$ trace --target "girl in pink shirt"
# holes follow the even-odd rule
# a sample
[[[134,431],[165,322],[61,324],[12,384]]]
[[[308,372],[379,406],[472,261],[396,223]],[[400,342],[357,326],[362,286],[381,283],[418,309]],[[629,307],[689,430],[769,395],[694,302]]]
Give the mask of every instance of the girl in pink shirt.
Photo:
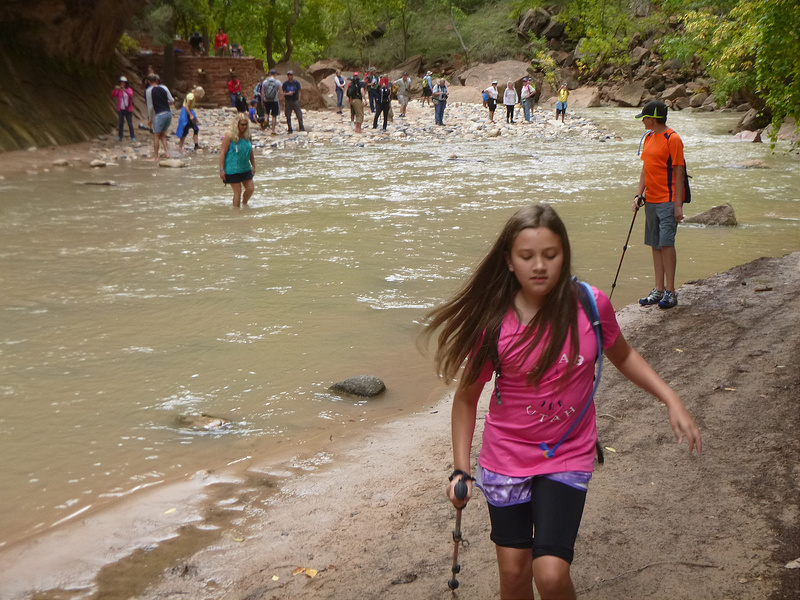
[[[429,314],[429,332],[439,331],[436,358],[439,374],[451,381],[467,361],[454,397],[451,417],[454,469],[446,492],[454,506],[461,509],[471,497],[473,479],[487,498],[498,560],[501,598],[534,599],[533,583],[543,600],[576,598],[569,572],[589,481],[592,474],[597,435],[593,399],[594,366],[598,351],[596,334],[578,299],[578,284],[571,276],[571,252],[565,226],[551,206],[537,205],[524,208],[513,215],[471,278],[453,298]],[[616,321],[613,308],[605,294],[592,287],[600,318],[604,355],[626,377],[667,405],[673,432],[679,444],[685,436],[690,450],[702,451],[700,433],[678,396],[625,340]],[[482,390],[495,373],[495,384],[474,480],[471,474],[470,456],[478,403]],[[455,497],[455,483],[465,479],[469,488],[465,500]]]

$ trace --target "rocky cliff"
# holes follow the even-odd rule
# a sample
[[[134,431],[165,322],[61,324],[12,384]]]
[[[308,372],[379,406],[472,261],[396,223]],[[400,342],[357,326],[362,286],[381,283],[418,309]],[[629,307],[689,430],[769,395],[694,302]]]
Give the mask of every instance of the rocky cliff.
[[[0,90],[0,151],[90,140],[98,134],[107,132],[109,123],[117,120],[107,96],[117,77],[115,47],[126,24],[141,4],[136,0],[3,0],[0,4],[0,81],[4,82]]]

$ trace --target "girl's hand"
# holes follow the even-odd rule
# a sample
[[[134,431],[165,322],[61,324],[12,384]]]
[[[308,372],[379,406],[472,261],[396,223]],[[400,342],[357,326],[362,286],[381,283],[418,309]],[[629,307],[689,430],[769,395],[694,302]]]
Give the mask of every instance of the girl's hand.
[[[220,177],[223,182],[224,182],[225,178],[225,174],[224,169],[220,169],[219,172]]]
[[[685,435],[689,447],[689,451],[696,449],[697,453],[701,455],[702,447],[701,436],[699,430],[688,412],[682,404],[669,407],[669,415],[670,423],[676,440],[680,445]]]
[[[456,475],[448,484],[446,491],[446,493],[451,502],[456,509],[461,509],[465,507],[472,495],[472,481],[470,480],[466,482],[467,488],[467,494],[465,498],[461,499],[457,498],[455,494],[455,486],[462,479],[462,475]]]

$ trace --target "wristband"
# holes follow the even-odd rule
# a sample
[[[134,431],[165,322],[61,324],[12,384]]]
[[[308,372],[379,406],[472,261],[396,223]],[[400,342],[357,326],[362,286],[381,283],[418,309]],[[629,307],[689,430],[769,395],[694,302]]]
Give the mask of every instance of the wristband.
[[[457,469],[448,477],[449,481],[453,481],[454,477],[458,475],[462,475],[461,476],[462,481],[474,481],[475,479],[465,472],[461,470]]]

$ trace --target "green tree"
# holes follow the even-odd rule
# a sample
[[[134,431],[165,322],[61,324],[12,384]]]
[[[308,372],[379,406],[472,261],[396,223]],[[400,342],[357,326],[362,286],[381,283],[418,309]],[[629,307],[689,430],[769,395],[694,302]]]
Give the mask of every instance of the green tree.
[[[685,58],[690,55],[699,55],[708,73],[715,79],[717,100],[724,100],[734,93],[744,91],[756,95],[763,103],[763,114],[772,119],[774,135],[785,117],[800,118],[800,13],[800,4],[793,0],[725,0],[708,3],[699,8],[690,1],[671,0],[684,24],[685,30],[665,41],[663,48],[668,55]]]

